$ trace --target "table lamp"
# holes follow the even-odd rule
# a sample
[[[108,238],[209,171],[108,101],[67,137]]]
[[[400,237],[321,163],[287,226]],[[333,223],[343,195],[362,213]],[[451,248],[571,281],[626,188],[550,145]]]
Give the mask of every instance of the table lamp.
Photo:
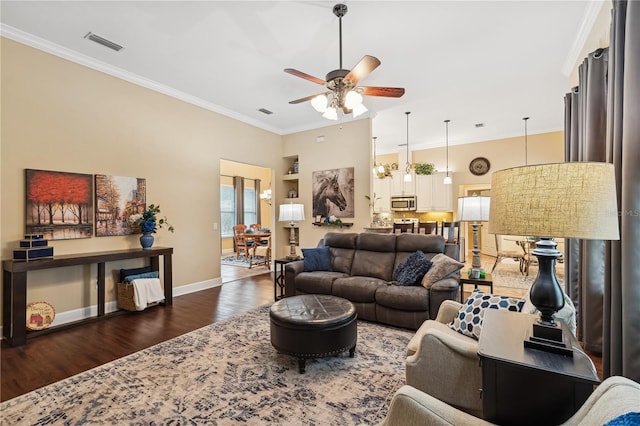
[[[458,197],[458,220],[462,221],[471,222],[473,237],[473,244],[472,253],[473,253],[471,269],[471,278],[480,278],[480,274],[482,270],[480,257],[479,238],[479,222],[485,222],[489,220],[490,201],[490,197],[473,195],[474,196]]]
[[[568,355],[572,354],[571,348],[563,341],[562,332],[551,316],[564,306],[564,293],[558,282],[555,271],[556,259],[562,255],[557,249],[552,237],[600,240],[619,240],[619,235],[615,177],[613,165],[608,163],[580,162],[571,162],[518,167],[495,172],[492,177],[489,233],[505,235],[521,235],[541,237],[532,253],[538,258],[539,270],[530,290],[531,303],[541,312],[540,318],[524,341],[525,346]]]
[[[295,232],[294,227],[296,222],[303,221],[304,219],[304,204],[295,204],[291,203],[289,204],[284,204],[280,205],[279,214],[279,222],[290,222],[290,254],[286,258],[289,260],[296,260],[301,258],[296,254]]]

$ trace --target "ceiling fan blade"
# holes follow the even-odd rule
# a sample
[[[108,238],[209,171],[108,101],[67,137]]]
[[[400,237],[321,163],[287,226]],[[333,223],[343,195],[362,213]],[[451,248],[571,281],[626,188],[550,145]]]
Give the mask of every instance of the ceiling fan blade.
[[[369,55],[365,55],[354,67],[345,77],[345,79],[349,80],[356,84],[370,73],[382,63],[378,59],[374,57]]]
[[[310,75],[292,68],[288,68],[284,69],[285,72],[293,75],[307,80],[321,85],[325,85],[326,83],[325,81],[319,78]]]
[[[289,104],[296,104],[308,101],[312,99],[317,96],[324,94],[322,93],[318,93],[320,94],[316,94],[312,95],[302,98],[294,100],[289,102]]]
[[[362,95],[372,96],[393,97],[401,97],[405,92],[405,88],[377,87],[370,87],[362,86],[358,88]]]

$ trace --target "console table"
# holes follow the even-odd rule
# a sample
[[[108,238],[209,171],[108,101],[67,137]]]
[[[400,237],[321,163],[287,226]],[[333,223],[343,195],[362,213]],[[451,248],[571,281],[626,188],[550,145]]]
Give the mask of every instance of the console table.
[[[163,264],[165,305],[172,305],[172,256],[173,248],[159,247],[154,247],[148,250],[136,249],[130,249],[56,256],[51,258],[28,261],[3,260],[3,333],[5,338],[10,346],[17,346],[24,345],[27,339],[26,320],[27,294],[27,272],[30,271],[80,265],[97,264],[97,307],[98,311],[97,316],[82,321],[101,319],[106,318],[105,311],[106,296],[105,287],[105,262],[148,257],[152,271],[159,271],[159,257],[163,255]],[[30,337],[56,330],[74,326],[78,322],[74,322],[35,331],[29,331],[28,336]]]
[[[485,420],[502,425],[528,425],[559,424],[564,422],[578,410],[600,382],[593,362],[581,349],[576,339],[564,324],[561,324],[564,337],[574,349],[573,356],[566,356],[525,347],[523,343],[526,332],[540,316],[503,310],[486,309],[478,345],[478,354],[481,360],[483,413]]]

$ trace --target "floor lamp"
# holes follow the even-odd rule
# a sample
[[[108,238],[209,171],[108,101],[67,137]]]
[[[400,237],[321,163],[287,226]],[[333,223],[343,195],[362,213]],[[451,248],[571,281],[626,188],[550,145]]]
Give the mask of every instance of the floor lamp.
[[[295,260],[300,259],[296,252],[295,229],[294,229],[296,222],[303,221],[304,219],[304,204],[295,204],[291,203],[289,204],[284,204],[280,205],[279,214],[279,222],[290,222],[290,254],[286,258],[289,260]]]
[[[532,253],[538,258],[539,272],[530,290],[531,303],[541,312],[541,316],[525,340],[525,346],[569,355],[573,352],[563,341],[562,332],[551,316],[564,306],[564,293],[558,282],[555,271],[556,259],[562,255],[557,249],[552,237],[600,240],[619,240],[619,233],[614,168],[612,164],[606,163],[571,162],[518,167],[495,172],[492,177],[489,233],[497,234],[541,237]]]
[[[471,274],[470,278],[479,279],[482,271],[480,255],[479,240],[479,232],[480,222],[485,222],[489,220],[490,197],[473,195],[474,196],[458,197],[458,220],[467,222],[471,222],[473,234],[473,240]]]

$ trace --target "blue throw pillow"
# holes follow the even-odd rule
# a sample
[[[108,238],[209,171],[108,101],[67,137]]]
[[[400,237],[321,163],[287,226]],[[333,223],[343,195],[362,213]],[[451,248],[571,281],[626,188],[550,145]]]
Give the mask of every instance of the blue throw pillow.
[[[302,249],[303,256],[304,260],[304,272],[321,271],[332,271],[329,251],[329,247],[318,247],[320,248],[306,249]]]
[[[421,281],[432,265],[432,262],[426,257],[422,251],[419,250],[409,256],[406,261],[400,264],[393,273],[393,279],[398,282],[399,285],[409,286],[416,285],[421,285]]]
[[[135,275],[130,275],[126,277],[125,277],[124,281],[125,283],[129,283],[132,281],[136,279],[149,278],[159,278],[159,272],[157,271],[151,271],[153,272],[148,272]]]
[[[123,283],[124,281],[125,283],[125,278],[132,275],[137,275],[139,274],[151,272],[151,267],[149,266],[145,266],[145,267],[126,269],[120,269],[120,278],[119,282]]]
[[[640,412],[629,412],[615,418],[604,425],[606,426],[625,426],[640,425]]]

